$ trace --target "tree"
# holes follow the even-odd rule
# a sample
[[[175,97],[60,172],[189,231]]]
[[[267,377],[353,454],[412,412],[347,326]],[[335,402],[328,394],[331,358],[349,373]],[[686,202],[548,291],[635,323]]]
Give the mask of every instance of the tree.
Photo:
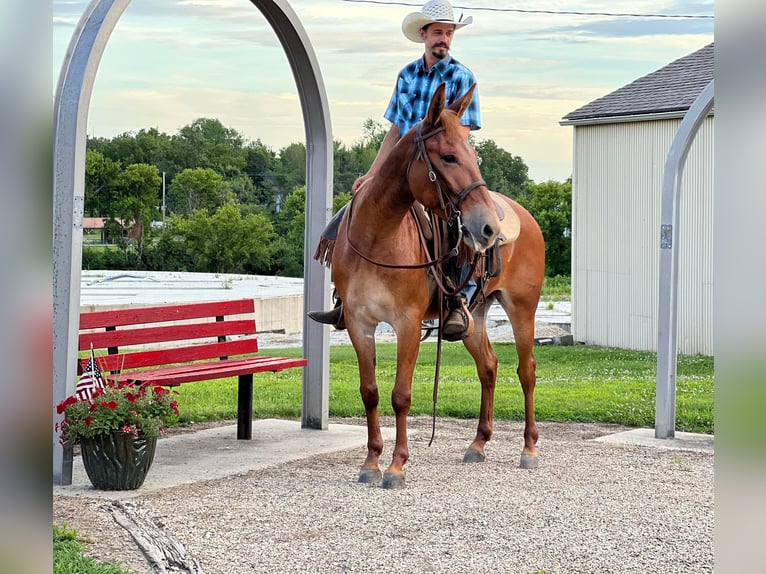
[[[88,149],[86,153],[85,178],[85,187],[84,191],[85,197],[84,211],[86,215],[106,217],[112,215],[112,210],[116,199],[115,195],[116,181],[121,169],[120,163],[105,157],[102,153]]]
[[[186,168],[174,178],[169,186],[167,200],[168,207],[172,213],[181,214],[190,214],[197,210],[205,210],[211,214],[217,209],[227,203],[235,201],[235,197],[229,185],[220,174],[209,168]]]
[[[163,132],[159,132],[156,128],[140,129],[137,133],[126,132],[109,140],[102,138],[88,139],[88,148],[101,153],[106,157],[123,165],[143,163],[157,166],[160,173],[166,172],[169,179],[173,177],[177,170],[171,159],[172,144],[170,136]]]
[[[294,189],[286,198],[282,209],[278,215],[275,224],[275,229],[278,239],[274,246],[273,253],[275,265],[271,272],[293,277],[303,277],[305,222],[306,187],[302,186]]]
[[[190,124],[181,128],[172,139],[172,148],[173,160],[180,170],[191,168],[208,168],[227,178],[237,175],[244,169],[246,164],[245,155],[243,151],[244,137],[235,130],[224,126],[218,119],[200,118]]]
[[[269,212],[274,213],[276,209],[275,188],[275,175],[277,163],[276,153],[263,144],[260,140],[256,141],[247,145],[244,149],[244,155],[246,164],[244,169],[245,173],[251,180],[253,184],[253,195],[246,201],[240,198],[240,204],[253,203],[263,207]]]
[[[196,261],[194,271],[221,273],[257,273],[268,269],[271,263],[270,246],[274,237],[272,226],[268,219],[258,214],[251,214],[243,218],[237,205],[230,203],[223,206],[212,215],[203,210],[197,210],[188,217],[173,217],[168,232],[176,242],[181,242]]]
[[[521,157],[513,155],[497,146],[493,140],[484,140],[474,146],[479,156],[481,173],[489,189],[493,190],[518,200],[527,194],[527,185],[530,181],[528,177],[528,168]]]
[[[122,219],[123,226],[129,230],[129,236],[135,240],[138,256],[142,257],[145,240],[151,233],[151,221],[159,217],[159,211],[161,179],[156,166],[145,164],[134,164],[128,166],[116,179],[117,200],[114,205],[113,215]]]
[[[281,204],[290,193],[296,188],[306,184],[306,149],[304,143],[293,143],[280,150],[276,166],[276,179],[279,195],[278,204]]]
[[[531,183],[529,187],[530,193],[529,198],[524,198],[520,201],[536,219],[543,233],[546,244],[546,275],[550,277],[558,275],[571,275],[571,223],[572,187],[571,179],[566,182],[547,181],[539,184]]]

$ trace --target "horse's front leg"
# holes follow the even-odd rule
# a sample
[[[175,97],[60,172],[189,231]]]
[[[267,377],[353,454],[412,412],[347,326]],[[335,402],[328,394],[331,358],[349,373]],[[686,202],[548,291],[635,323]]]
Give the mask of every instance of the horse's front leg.
[[[495,391],[498,363],[496,354],[493,349],[487,336],[485,322],[486,306],[474,311],[474,318],[476,327],[473,334],[464,341],[464,345],[474,359],[481,384],[481,402],[479,420],[475,438],[464,454],[463,462],[483,462],[485,458],[485,446],[492,436],[493,428],[494,395]]]
[[[367,456],[359,472],[358,481],[362,483],[377,484],[381,481],[382,475],[379,466],[379,459],[383,450],[383,441],[380,429],[378,406],[379,402],[379,395],[375,372],[375,341],[374,337],[375,325],[360,325],[356,323],[349,323],[348,329],[351,340],[357,355],[360,380],[360,392],[365,409],[367,426]]]
[[[403,488],[405,483],[404,466],[409,457],[407,429],[407,418],[411,405],[411,393],[412,379],[419,350],[420,338],[420,320],[410,322],[405,326],[394,326],[397,336],[397,367],[395,384],[392,393],[392,406],[395,414],[396,426],[396,441],[391,463],[384,473],[382,485],[385,488]]]

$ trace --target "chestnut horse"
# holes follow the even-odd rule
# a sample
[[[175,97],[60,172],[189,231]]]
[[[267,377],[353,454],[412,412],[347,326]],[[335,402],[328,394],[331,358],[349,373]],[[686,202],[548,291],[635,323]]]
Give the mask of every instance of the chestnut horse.
[[[455,221],[462,230],[462,242],[472,250],[483,252],[494,245],[499,235],[502,209],[515,211],[521,223],[518,239],[499,248],[500,272],[484,285],[485,296],[473,311],[475,330],[462,341],[475,361],[482,388],[480,414],[476,436],[464,455],[465,462],[484,461],[484,447],[493,432],[493,406],[498,360],[486,333],[486,316],[491,303],[498,300],[512,323],[519,363],[517,371],[524,392],[525,426],[521,467],[536,467],[538,434],[534,413],[535,361],[533,353],[535,315],[544,274],[544,243],[539,227],[528,211],[507,197],[502,208],[497,208],[482,179],[475,152],[459,131],[459,120],[472,98],[475,86],[445,110],[445,88],[443,84],[432,97],[426,117],[399,140],[375,177],[367,181],[355,195],[341,223],[331,255],[335,288],[343,302],[343,318],[358,359],[360,390],[366,413],[368,433],[367,455],[359,474],[359,482],[378,483],[389,489],[404,486],[404,466],[408,459],[407,417],[411,404],[412,377],[419,351],[422,320],[439,317],[441,294],[427,268],[429,260],[410,209],[416,200],[440,219]],[[382,476],[378,465],[383,449],[378,410],[379,396],[375,372],[375,330],[382,321],[392,326],[397,338],[397,370],[391,399],[396,419],[396,439],[391,463]]]

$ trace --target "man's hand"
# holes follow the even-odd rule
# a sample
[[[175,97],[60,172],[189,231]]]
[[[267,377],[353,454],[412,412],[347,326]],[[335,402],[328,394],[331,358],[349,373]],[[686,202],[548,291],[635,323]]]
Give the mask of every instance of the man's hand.
[[[369,173],[364,174],[356,179],[352,185],[351,191],[354,195],[364,183],[372,177]]]

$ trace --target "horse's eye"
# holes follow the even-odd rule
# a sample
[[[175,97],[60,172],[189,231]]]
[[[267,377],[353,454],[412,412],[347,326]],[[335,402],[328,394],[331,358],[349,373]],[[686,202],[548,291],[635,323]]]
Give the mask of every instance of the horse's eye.
[[[457,160],[456,156],[451,154],[446,154],[448,155],[443,155],[441,159],[446,163],[451,164],[457,164]]]

